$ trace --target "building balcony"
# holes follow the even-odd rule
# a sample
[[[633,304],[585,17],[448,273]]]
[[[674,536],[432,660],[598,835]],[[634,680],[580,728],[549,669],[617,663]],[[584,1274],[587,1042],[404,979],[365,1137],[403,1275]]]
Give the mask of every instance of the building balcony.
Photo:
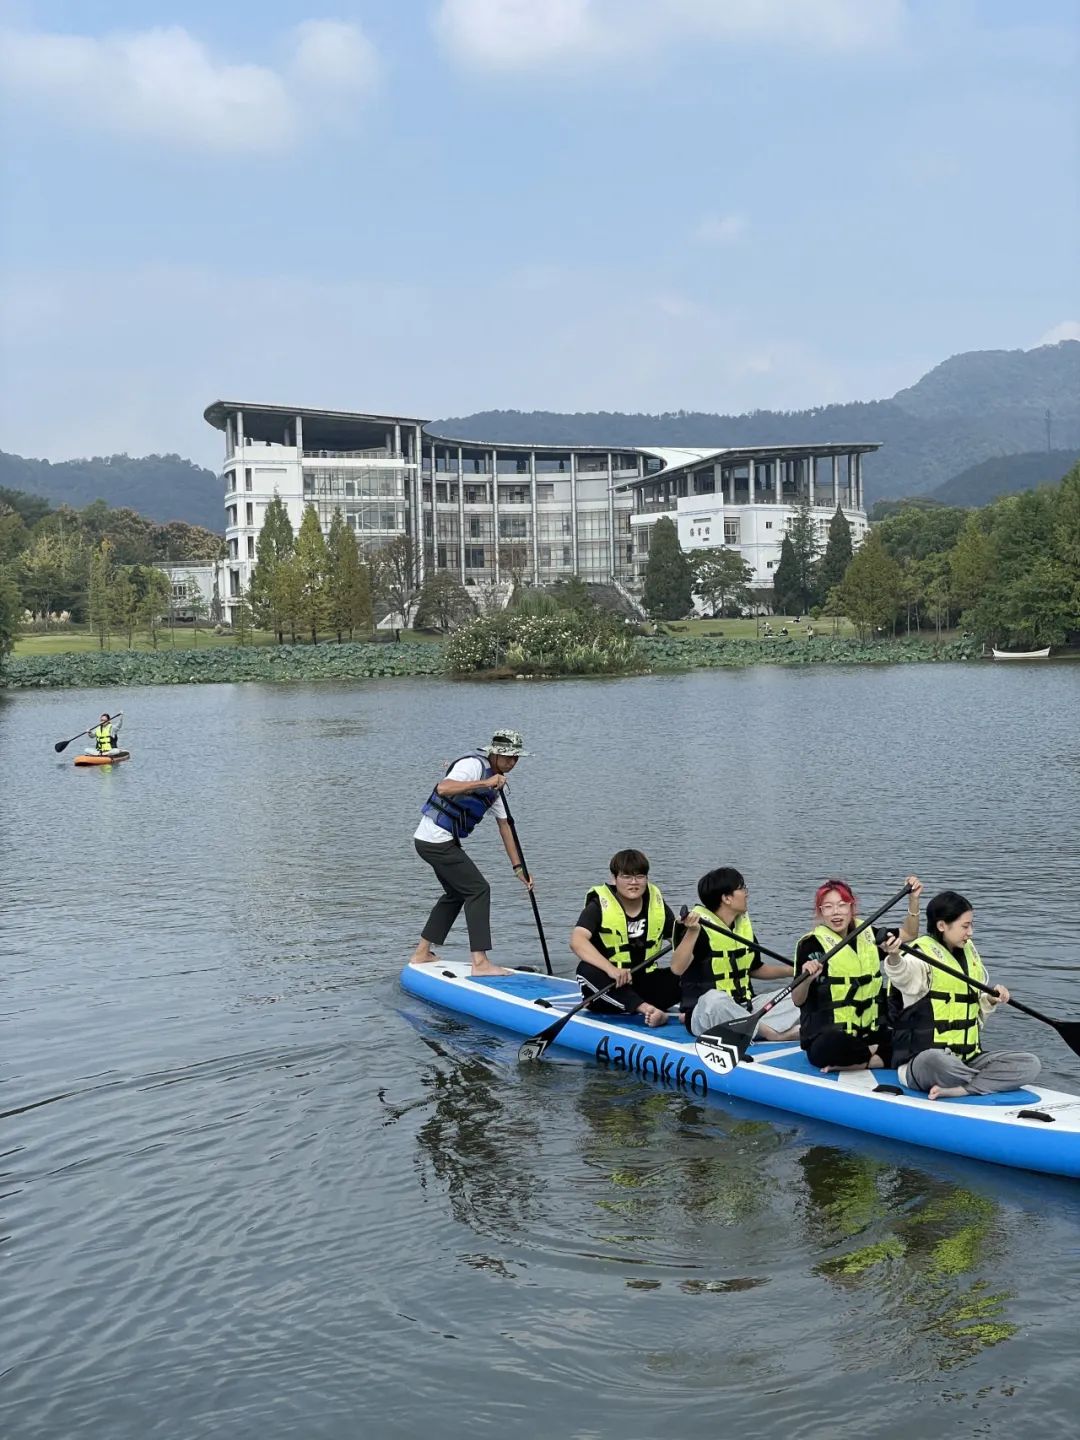
[[[360,460],[367,461],[374,460],[403,462],[403,452],[389,450],[380,447],[371,449],[351,450],[303,449],[303,462],[312,461],[337,460]]]

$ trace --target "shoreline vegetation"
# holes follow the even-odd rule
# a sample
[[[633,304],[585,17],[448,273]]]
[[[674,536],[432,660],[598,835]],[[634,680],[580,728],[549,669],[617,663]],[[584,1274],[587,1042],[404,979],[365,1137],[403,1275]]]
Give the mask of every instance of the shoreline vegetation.
[[[123,650],[16,656],[7,660],[0,687],[10,689],[261,682],[266,683],[429,676],[456,679],[504,680],[608,675],[614,677],[683,672],[706,668],[743,668],[753,665],[882,664],[966,661],[981,658],[978,643],[957,639],[938,644],[924,639],[884,639],[863,642],[854,637],[729,639],[706,636],[620,636],[616,657],[589,642],[589,653],[573,668],[560,668],[560,658],[549,649],[530,653],[518,646],[478,655],[476,665],[467,668],[453,662],[453,642],[407,642],[397,644],[352,642],[313,645],[207,646],[196,649]]]

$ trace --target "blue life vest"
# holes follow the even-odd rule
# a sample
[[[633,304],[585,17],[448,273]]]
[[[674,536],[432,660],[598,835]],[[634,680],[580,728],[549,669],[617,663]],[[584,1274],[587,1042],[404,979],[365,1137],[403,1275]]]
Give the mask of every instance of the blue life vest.
[[[491,789],[477,790],[450,796],[440,796],[435,787],[422,807],[421,813],[431,819],[441,828],[447,831],[457,840],[467,837],[477,826],[497,799],[500,791]],[[495,773],[486,754],[478,751],[458,758],[448,766],[444,778],[463,759],[477,759],[483,764],[481,779],[490,779]]]

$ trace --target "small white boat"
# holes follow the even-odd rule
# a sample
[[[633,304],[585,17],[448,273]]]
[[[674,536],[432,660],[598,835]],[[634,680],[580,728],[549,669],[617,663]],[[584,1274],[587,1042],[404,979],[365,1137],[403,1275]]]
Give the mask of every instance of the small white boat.
[[[994,659],[1008,659],[1029,660],[1048,657],[1050,652],[1050,646],[1038,650],[1025,652],[1015,652],[1001,651],[995,648],[991,650]]]

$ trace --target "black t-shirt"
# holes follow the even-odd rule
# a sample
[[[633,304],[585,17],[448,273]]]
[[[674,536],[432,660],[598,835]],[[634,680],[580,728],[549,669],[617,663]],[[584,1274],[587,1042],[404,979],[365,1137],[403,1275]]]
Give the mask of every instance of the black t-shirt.
[[[628,948],[631,966],[636,966],[645,960],[646,952],[649,895],[647,890],[639,914],[633,917],[627,915]],[[602,913],[600,903],[596,896],[591,896],[577,919],[576,925],[589,931],[591,941],[601,953],[607,956],[607,948],[601,940]],[[662,939],[672,939],[675,927],[675,916],[665,901],[664,906],[664,924]]]

